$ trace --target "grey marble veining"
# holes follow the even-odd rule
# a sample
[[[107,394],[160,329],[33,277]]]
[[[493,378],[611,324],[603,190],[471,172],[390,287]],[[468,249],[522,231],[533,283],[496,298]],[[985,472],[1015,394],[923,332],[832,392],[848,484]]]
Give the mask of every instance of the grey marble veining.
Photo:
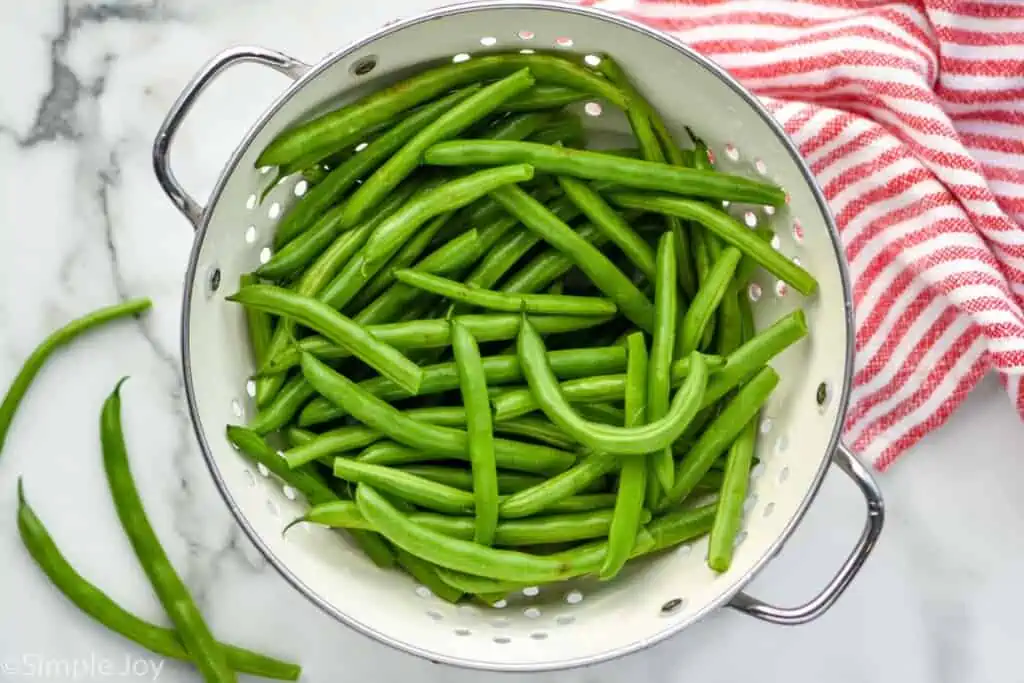
[[[136,477],[154,526],[219,637],[302,662],[308,681],[363,680],[452,682],[522,680],[610,683],[620,681],[729,683],[740,680],[848,683],[1004,683],[1024,680],[1014,655],[1023,635],[1024,593],[1015,588],[1024,569],[1024,546],[1018,540],[1024,505],[1019,494],[1024,465],[1007,444],[1018,444],[1023,431],[994,380],[985,383],[946,428],[928,438],[882,479],[889,509],[888,527],[875,555],[847,594],[828,615],[811,625],[783,630],[724,610],[650,651],[597,667],[563,674],[500,677],[453,670],[399,654],[341,627],[297,594],[269,568],[231,519],[200,458],[186,414],[178,357],[179,299],[192,231],[156,186],[149,158],[154,131],[189,76],[211,55],[230,44],[257,43],[312,61],[391,18],[440,4],[432,0],[392,0],[355,6],[326,0],[71,2],[41,0],[0,6],[0,87],[0,252],[7,258],[0,279],[0,382],[6,383],[40,337],[69,318],[118,299],[150,295],[156,308],[140,322],[128,321],[97,331],[61,353],[43,371],[18,416],[0,463],[0,608],[0,681],[28,679],[32,664],[50,663],[49,680],[108,680],[135,665],[136,680],[197,681],[189,666],[160,662],[84,618],[48,585],[21,548],[13,522],[16,477],[23,476],[29,498],[65,552],[81,572],[129,608],[161,624],[165,620],[118,526],[102,475],[97,426],[100,404],[120,376],[132,376],[125,388],[125,427]],[[181,131],[173,162],[181,180],[202,201],[244,130],[286,83],[279,75],[240,69],[209,91]],[[805,599],[831,575],[851,545],[862,521],[861,500],[843,478],[830,476],[806,520],[784,551],[751,586],[753,593],[786,603]]]

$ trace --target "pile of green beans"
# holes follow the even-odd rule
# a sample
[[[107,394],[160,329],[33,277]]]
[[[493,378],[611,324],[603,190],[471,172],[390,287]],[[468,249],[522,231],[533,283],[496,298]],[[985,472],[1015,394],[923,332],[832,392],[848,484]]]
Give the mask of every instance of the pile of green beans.
[[[312,523],[344,531],[381,567],[406,572],[443,599],[492,602],[505,591],[592,574],[609,581],[637,558],[710,533],[709,567],[728,571],[755,452],[758,415],[780,381],[770,361],[808,334],[800,310],[755,333],[746,286],[761,268],[808,296],[816,291],[815,277],[768,246],[765,235],[745,228],[721,208],[724,204],[779,207],[786,192],[773,184],[716,171],[701,140],[687,150],[622,69],[607,57],[595,68],[574,55],[494,54],[423,71],[396,85],[286,130],[263,151],[258,164],[276,166],[280,174],[308,168],[321,182],[288,210],[273,243],[278,255],[248,276],[228,299],[244,308],[256,370],[258,410],[246,426],[228,425],[227,439],[305,496],[310,510],[290,524]],[[621,151],[590,152],[577,106],[593,97],[624,109],[636,140]]]

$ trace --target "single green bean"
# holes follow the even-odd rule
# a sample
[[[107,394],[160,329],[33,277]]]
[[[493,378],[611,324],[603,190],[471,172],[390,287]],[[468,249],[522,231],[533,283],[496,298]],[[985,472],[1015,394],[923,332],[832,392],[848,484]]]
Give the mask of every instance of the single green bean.
[[[472,85],[447,95],[412,114],[373,141],[365,148],[331,171],[323,180],[307,193],[283,216],[276,229],[275,246],[281,247],[296,236],[306,230],[351,188],[359,179],[382,163],[425,126],[434,121],[453,106],[479,90],[480,85]]]
[[[764,242],[753,232],[724,212],[701,202],[664,195],[617,193],[610,196],[612,201],[621,206],[668,214],[698,222],[725,242],[735,247],[777,277],[788,283],[805,296],[813,294],[817,288],[817,281],[811,274]]]
[[[668,413],[671,388],[671,369],[675,347],[676,326],[679,315],[677,276],[677,260],[672,232],[665,232],[659,240],[657,252],[657,275],[655,279],[655,324],[647,382],[647,422],[661,419]],[[674,462],[671,446],[652,451],[648,456],[649,475],[655,479],[662,490],[670,490],[674,473]]]
[[[259,367],[265,362],[273,333],[273,321],[271,317],[262,311],[246,311],[246,324],[253,362],[255,367]],[[254,274],[245,274],[240,277],[239,283],[240,287],[249,285],[258,284],[259,280]]]
[[[266,285],[253,285],[242,289],[226,299],[246,306],[263,310],[292,319],[318,332],[338,344],[347,348],[358,358],[411,393],[417,392],[422,379],[422,370],[395,348],[379,341],[363,328],[321,301],[292,292],[282,288]]]
[[[522,69],[496,82],[486,86],[455,105],[420,131],[358,187],[346,203],[342,221],[343,225],[355,225],[420,164],[425,150],[440,141],[450,139],[492,112],[507,99],[526,90],[536,82],[528,69]]]
[[[427,348],[442,348],[450,346],[450,322],[443,319],[423,319],[368,326],[367,331],[379,341],[403,350]],[[521,321],[521,315],[498,314],[458,315],[461,321],[468,326],[480,342],[502,341],[514,339],[518,332]],[[348,350],[318,336],[311,336],[298,341],[296,345],[272,360],[267,372],[281,372],[299,364],[300,352],[310,353],[323,360],[337,360],[351,356]],[[542,334],[555,334],[585,330],[607,322],[608,318],[562,316],[536,316],[532,322]]]
[[[560,278],[572,269],[575,264],[561,252],[555,249],[550,249],[539,254],[509,277],[501,287],[501,291],[508,293],[530,293],[542,290],[553,283],[561,282]],[[592,224],[588,223],[576,229],[579,236],[598,247],[602,246],[606,241],[606,236]]]
[[[566,59],[548,55],[495,54],[476,58],[463,63],[437,67],[395,84],[364,99],[285,131],[274,139],[257,159],[257,166],[282,165],[303,157],[308,159],[311,152],[327,157],[335,150],[357,142],[366,130],[453,88],[511,74],[526,67],[541,82],[575,88],[609,100],[618,106],[626,106],[627,101],[623,93],[610,83]]]
[[[297,427],[289,427],[284,430],[284,435],[289,447],[295,447],[309,443],[317,438],[319,435],[311,431]]]
[[[653,539],[654,544],[650,552],[658,552],[705,535],[711,530],[718,506],[717,501],[699,507],[674,510],[663,515],[658,516],[647,525],[646,529]]]
[[[566,176],[560,176],[558,180],[566,195],[582,211],[598,230],[604,233],[606,239],[618,246],[629,260],[652,281],[655,277],[655,254],[653,249],[640,235],[636,233],[617,211],[605,202],[601,196],[582,181]]]
[[[549,112],[527,112],[519,114],[512,115],[502,119],[482,137],[500,140],[521,140],[527,138],[542,127],[550,123],[553,118]],[[506,106],[517,98],[512,98],[502,106]],[[535,85],[534,90],[538,89]]]
[[[576,446],[576,442],[548,420],[531,417],[524,417],[517,419],[504,421],[494,425],[495,432],[526,437],[538,442],[563,450],[573,450]]]
[[[149,309],[153,303],[148,299],[134,299],[119,304],[96,310],[67,324],[49,335],[33,350],[11,384],[0,406],[0,454],[16,412],[36,375],[49,357],[59,348],[67,344],[83,333],[108,322],[129,316],[137,315]]]
[[[541,172],[592,180],[611,181],[621,186],[738,202],[743,202],[781,207],[785,201],[785,193],[780,187],[739,176],[710,171],[702,171],[585,150],[567,148],[530,142],[479,140],[455,140],[439,143],[427,149],[424,159],[427,164],[447,166],[470,166],[528,163]]]
[[[401,467],[402,471],[467,492],[472,492],[473,484],[472,473],[467,469],[437,465],[416,464]],[[500,471],[497,476],[498,490],[501,495],[515,493],[544,481],[542,477],[516,472]]]
[[[586,134],[583,124],[577,116],[563,112],[563,116],[559,117],[555,122],[537,131],[528,138],[530,141],[542,144],[557,145],[573,148],[586,146]]]
[[[706,279],[702,282],[697,294],[684,316],[680,319],[675,351],[676,357],[682,357],[699,348],[707,326],[714,317],[723,297],[731,290],[730,286],[742,253],[737,248],[729,247],[722,251],[721,256],[714,263]]]
[[[561,86],[540,84],[533,87],[509,99],[499,106],[497,110],[515,112],[551,109],[555,109],[578,102],[589,97],[588,93]]]
[[[532,487],[516,493],[501,502],[499,507],[500,515],[504,518],[518,518],[532,516],[548,508],[557,501],[568,498],[581,491],[615,468],[619,462],[617,456],[609,453],[592,453],[574,467]]]
[[[619,372],[625,368],[625,348],[613,346],[558,350],[548,354],[552,369],[560,379],[565,379]],[[454,361],[422,367],[423,377],[417,396],[433,395],[456,389],[458,385],[458,371]],[[518,357],[514,355],[487,356],[483,361],[484,372],[489,386],[519,382],[523,377]],[[331,421],[344,416],[340,409],[325,398],[321,397],[309,402],[299,415],[299,425],[308,426]],[[360,387],[372,394],[387,401],[393,401],[408,397],[408,393],[398,385],[385,377],[376,377],[359,383]]]
[[[750,420],[729,448],[725,472],[719,495],[719,504],[709,541],[707,563],[710,568],[718,572],[726,572],[729,568],[733,557],[734,543],[742,521],[744,503],[746,498],[748,481],[756,443],[757,431],[757,418]]]
[[[551,421],[584,445],[596,451],[621,455],[641,455],[668,447],[679,437],[698,412],[708,378],[708,370],[702,356],[695,352],[690,355],[689,373],[683,385],[677,392],[666,415],[641,426],[629,427],[610,426],[589,421],[579,415],[564,396],[547,360],[543,339],[533,329],[527,320],[522,326],[519,337],[519,354],[526,380],[541,409]]]
[[[653,306],[647,298],[600,250],[583,238],[541,204],[518,188],[506,187],[495,191],[491,194],[511,213],[517,216],[521,222],[571,259],[607,297],[613,301],[627,318],[646,331],[653,328]]]
[[[256,270],[256,274],[264,278],[274,280],[286,280],[299,272],[335,241],[340,234],[346,231],[341,224],[343,205],[331,207],[307,230],[285,244],[273,255],[271,259]]]
[[[623,425],[625,422],[625,411],[614,406],[608,403],[581,403],[576,406],[578,412],[586,419],[610,425]],[[501,422],[500,425],[506,424]]]
[[[408,417],[390,405],[366,392],[357,385],[308,354],[303,354],[301,362],[304,376],[317,390],[362,423],[378,430],[400,443],[443,455],[459,456],[468,452],[468,436],[465,431],[421,423]],[[536,468],[551,472],[561,472],[575,460],[573,454],[548,447],[496,439],[495,444],[496,457],[513,457],[513,452],[525,460],[534,459]]]
[[[727,356],[738,348],[743,342],[741,318],[741,298],[746,298],[746,293],[737,294],[732,286],[721,301],[718,307],[716,345],[715,351],[721,355]]]
[[[336,477],[354,483],[366,483],[385,493],[396,496],[425,508],[453,514],[472,513],[474,509],[474,497],[471,493],[424,478],[396,468],[370,464],[347,458],[334,458],[333,472]]]
[[[212,682],[232,682],[238,679],[228,663],[224,650],[214,638],[184,583],[172,566],[149,521],[133,479],[121,426],[121,408],[120,389],[126,378],[119,381],[103,405],[100,428],[104,467],[115,509],[131,545],[159,600],[167,613],[188,653],[205,679]]]
[[[227,439],[242,453],[257,463],[261,464],[285,483],[291,486],[300,493],[313,505],[334,500],[338,497],[316,473],[307,466],[291,467],[280,454],[269,446],[259,434],[252,430],[230,424],[226,430]]]
[[[433,217],[466,205],[500,186],[524,181],[533,178],[533,168],[527,165],[515,165],[481,171],[449,181],[409,203],[387,219],[375,230],[365,245],[320,294],[320,300],[337,309],[343,309],[365,284],[422,225]]]
[[[678,467],[673,488],[665,495],[664,506],[678,504],[690,494],[719,457],[740,434],[749,422],[756,417],[778,383],[780,376],[769,366],[759,371],[749,382],[739,389],[699,438],[696,443]]]
[[[478,344],[472,333],[455,319],[452,323],[452,346],[459,379],[460,392],[465,411],[473,485],[475,524],[474,541],[483,545],[492,545],[498,520],[498,494],[497,471],[491,410],[487,392],[488,385]]]
[[[248,423],[248,427],[259,434],[266,434],[285,427],[308,401],[315,395],[315,390],[300,375],[290,378],[268,406],[259,410],[256,416]]]
[[[463,592],[453,588],[440,579],[437,567],[396,546],[395,553],[398,564],[413,578],[421,585],[426,587],[432,594],[449,603],[456,603],[464,596]]]
[[[490,548],[471,542],[454,539],[413,523],[390,503],[384,496],[365,484],[360,484],[357,489],[356,499],[361,513],[376,529],[397,546],[435,565],[473,574],[499,579],[543,583],[560,580],[573,575],[575,568],[570,563],[508,550]]]
[[[641,524],[648,472],[648,466],[643,458],[630,458],[623,461],[620,471],[614,513],[608,536],[608,551],[600,570],[600,577],[605,580],[612,578],[622,569],[630,555]],[[648,388],[648,353],[643,333],[635,332],[627,336],[628,360],[625,402],[626,410],[625,427],[635,427],[643,424],[646,420]]]
[[[179,635],[174,629],[161,627],[146,621],[127,611],[97,587],[85,579],[69,562],[26,500],[21,480],[19,478],[17,525],[24,546],[37,565],[59,591],[84,613],[108,629],[158,655],[184,661],[192,661],[192,656],[186,649]],[[299,666],[229,644],[218,643],[226,658],[228,666],[236,671],[272,679],[292,681],[298,680],[302,670]]]
[[[447,298],[456,301],[491,310],[506,312],[522,311],[535,314],[608,316],[614,314],[617,309],[612,301],[595,297],[539,294],[510,294],[468,286],[455,281],[409,269],[396,272],[395,276],[401,282]]]

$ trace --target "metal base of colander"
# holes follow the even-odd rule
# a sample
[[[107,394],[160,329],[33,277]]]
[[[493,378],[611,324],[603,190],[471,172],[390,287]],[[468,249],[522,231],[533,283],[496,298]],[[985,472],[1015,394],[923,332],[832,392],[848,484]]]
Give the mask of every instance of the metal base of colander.
[[[301,592],[339,620],[383,642],[434,661],[492,670],[545,670],[589,664],[639,650],[670,636],[724,604],[773,623],[794,624],[817,618],[831,606],[864,563],[882,529],[883,509],[880,493],[867,470],[838,442],[853,368],[853,314],[850,287],[838,235],[815,181],[780,127],[751,95],[710,62],[657,31],[604,12],[537,0],[530,2],[473,3],[449,7],[391,25],[311,66],[271,50],[245,47],[222,52],[198,73],[173,106],[154,143],[154,167],[164,190],[198,230],[185,284],[182,327],[182,361],[188,401],[196,434],[217,486],[241,526],[279,572]],[[761,207],[728,207],[751,227],[770,220],[776,229],[775,248],[800,261],[820,280],[820,293],[803,300],[764,273],[749,290],[759,328],[800,305],[805,309],[812,335],[773,362],[784,379],[764,412],[747,509],[732,569],[719,576],[705,567],[706,539],[637,565],[613,582],[579,581],[556,587],[528,589],[492,609],[445,604],[402,574],[377,569],[338,534],[325,529],[298,529],[282,538],[283,523],[304,511],[304,503],[233,450],[223,434],[224,424],[241,422],[254,411],[242,310],[224,300],[240,276],[268,257],[275,221],[306,186],[295,177],[282,180],[262,204],[256,199],[270,177],[252,166],[258,153],[279,131],[300,120],[401,78],[415,68],[492,50],[571,50],[582,55],[610,51],[681,137],[683,124],[690,123],[709,144],[720,167],[729,172],[770,177],[790,192],[787,207],[771,214]],[[296,80],[250,130],[227,164],[205,208],[184,192],[169,168],[169,149],[179,125],[205,87],[225,69],[246,61],[266,65]],[[739,592],[780,549],[798,524],[832,462],[853,479],[867,498],[867,523],[850,556],[822,592],[794,609],[772,606]],[[599,101],[585,108],[588,127],[604,136],[628,132],[624,117]]]

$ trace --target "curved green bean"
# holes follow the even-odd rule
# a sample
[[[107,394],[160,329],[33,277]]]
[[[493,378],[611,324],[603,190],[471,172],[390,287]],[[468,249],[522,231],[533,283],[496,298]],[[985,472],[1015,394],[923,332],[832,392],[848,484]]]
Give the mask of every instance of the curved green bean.
[[[757,438],[757,418],[749,421],[729,448],[724,476],[719,495],[719,505],[710,534],[707,558],[707,565],[716,572],[726,572],[729,568],[733,557],[734,543],[742,521],[744,503],[746,498],[748,481]]]
[[[458,456],[468,452],[468,436],[465,431],[421,423],[408,417],[390,405],[366,392],[357,385],[308,354],[303,354],[301,364],[304,376],[321,394],[327,397],[365,425],[377,429],[399,443],[444,455]],[[573,454],[547,447],[495,439],[495,457],[511,457],[515,454],[523,458],[524,462],[531,460],[537,469],[552,472],[561,472],[575,460]]]
[[[441,348],[450,346],[450,322],[443,319],[424,319],[368,326],[367,331],[379,341],[401,349]],[[499,314],[458,315],[461,322],[467,325],[480,342],[502,341],[514,339],[518,332],[521,321],[521,315]],[[347,350],[319,336],[310,336],[301,340],[271,361],[272,365],[267,372],[279,372],[298,365],[301,352],[309,353],[323,360],[337,360],[351,356]],[[532,321],[541,334],[555,334],[585,330],[607,322],[609,318],[562,316],[537,316]]]
[[[724,212],[701,202],[671,196],[622,193],[616,193],[611,196],[612,201],[620,206],[667,214],[698,222],[725,242],[735,247],[777,277],[788,283],[803,295],[808,296],[814,293],[819,284],[811,274],[763,241],[757,235]]]
[[[752,379],[739,389],[719,414],[705,430],[687,455],[678,466],[673,487],[666,495],[662,507],[678,504],[690,494],[717,459],[740,434],[749,422],[756,417],[778,383],[779,375],[769,366],[760,370]]]
[[[336,343],[349,349],[352,354],[401,386],[412,394],[416,393],[422,380],[422,372],[418,366],[393,347],[381,342],[370,334],[366,330],[321,301],[295,293],[285,289],[268,285],[252,285],[226,298],[231,301],[293,319],[322,334]]]
[[[355,225],[420,164],[425,150],[436,143],[453,137],[494,111],[502,103],[511,97],[526,90],[536,82],[529,69],[524,68],[496,82],[486,86],[455,105],[421,130],[358,187],[345,204],[342,225]]]
[[[517,216],[521,222],[571,259],[608,298],[612,300],[626,317],[642,329],[651,330],[653,325],[653,306],[644,294],[598,249],[560,220],[545,207],[520,189],[507,186],[491,193],[509,212]]]
[[[682,357],[698,349],[708,324],[714,317],[723,298],[730,290],[731,283],[742,254],[737,248],[730,247],[723,250],[720,256],[713,264],[706,279],[702,282],[696,296],[680,321],[675,351],[677,357]]]
[[[648,472],[648,466],[644,458],[630,458],[623,461],[620,471],[614,513],[609,529],[607,554],[599,572],[602,579],[607,580],[618,574],[630,556],[641,524]],[[627,336],[628,360],[625,402],[626,414],[624,427],[637,427],[646,421],[648,389],[648,353],[643,333],[636,332]]]
[[[15,414],[36,375],[49,357],[59,348],[67,344],[83,333],[108,322],[129,316],[140,314],[150,308],[152,304],[149,299],[135,299],[97,310],[72,321],[47,336],[33,351],[26,360],[10,386],[0,406],[0,454]]]
[[[213,682],[232,682],[238,679],[229,665],[224,651],[213,637],[206,623],[183,582],[174,569],[159,541],[149,521],[134,482],[121,427],[121,407],[120,390],[125,378],[119,381],[103,405],[100,427],[104,468],[117,515],[134,551],[158,598],[173,624],[185,648],[206,680]]]
[[[335,500],[338,496],[313,471],[305,467],[291,466],[278,452],[271,448],[257,432],[240,426],[230,425],[226,429],[226,437],[239,451],[257,463],[261,464],[277,477],[300,493],[313,505]]]
[[[596,451],[621,455],[641,455],[668,447],[680,437],[699,409],[708,376],[708,370],[702,356],[696,353],[690,355],[689,373],[683,385],[677,392],[666,415],[643,425],[629,428],[605,425],[585,420],[572,407],[563,394],[547,360],[543,341],[527,320],[522,326],[519,337],[519,353],[527,383],[541,409],[551,421],[586,446]]]
[[[614,469],[618,464],[617,456],[609,453],[592,453],[575,466],[541,483],[513,494],[501,502],[499,509],[502,518],[518,518],[532,516],[548,508],[557,501],[568,498],[583,490],[595,481]]]
[[[625,348],[613,347],[590,347],[552,351],[548,355],[552,369],[560,379],[565,379],[618,372],[625,368]],[[433,395],[458,388],[458,372],[454,361],[422,367],[423,377],[417,396]],[[489,387],[521,381],[523,377],[518,357],[513,355],[483,357],[483,368]],[[332,421],[345,415],[340,409],[325,398],[319,397],[309,402],[299,415],[299,425],[308,426]],[[393,401],[408,397],[408,393],[388,378],[376,377],[359,383],[360,387],[372,394],[387,401]]]
[[[357,487],[356,499],[360,512],[380,533],[397,546],[431,563],[454,570],[497,579],[543,583],[560,580],[573,575],[575,568],[571,563],[514,551],[491,548],[471,542],[454,539],[413,523],[375,490],[363,483]]]
[[[652,422],[661,419],[668,413],[671,387],[671,369],[675,347],[676,326],[679,316],[677,277],[677,262],[674,237],[671,232],[665,232],[659,240],[657,252],[657,275],[655,279],[655,323],[647,381],[647,421]],[[662,490],[669,490],[672,485],[675,465],[671,446],[666,446],[647,455],[650,472]],[[684,358],[689,353],[677,355]]]
[[[472,333],[456,320],[452,320],[452,346],[459,379],[460,392],[465,411],[473,485],[475,524],[474,541],[483,545],[493,545],[498,518],[498,484],[492,418],[487,390],[488,385],[478,344]]]
[[[275,246],[281,247],[297,235],[305,231],[367,173],[385,161],[397,150],[424,127],[451,109],[455,105],[479,90],[480,85],[470,85],[423,107],[420,111],[411,114],[374,140],[365,148],[331,171],[326,177],[303,196],[282,218],[276,227]]]
[[[456,281],[409,269],[395,272],[395,277],[401,282],[455,301],[491,310],[506,312],[514,312],[518,311],[539,314],[593,316],[606,316],[614,314],[617,310],[615,304],[611,301],[594,297],[540,294],[509,294],[465,285]]]
[[[333,470],[335,477],[354,483],[364,483],[372,486],[383,492],[409,501],[421,507],[451,514],[472,513],[474,509],[474,497],[471,493],[424,478],[416,476],[400,469],[366,463],[351,459],[338,457],[334,459]]]
[[[449,181],[408,203],[387,219],[375,230],[366,244],[319,295],[320,300],[337,309],[344,308],[372,276],[376,274],[403,244],[428,220],[435,216],[464,206],[493,190],[504,185],[530,180],[533,176],[533,168],[527,165],[513,165],[481,171]]]
[[[36,564],[62,594],[84,613],[108,629],[158,655],[189,662],[194,658],[186,649],[179,635],[174,629],[161,627],[146,621],[127,611],[97,587],[88,581],[74,568],[63,554],[44,525],[27,502],[21,482],[19,478],[17,525],[24,546]],[[279,680],[296,681],[302,673],[299,666],[232,645],[216,643],[224,653],[229,667],[238,672]]]
[[[284,165],[297,159],[315,156],[309,163],[325,158],[335,150],[357,142],[367,129],[389,120],[400,113],[454,88],[496,77],[505,76],[527,67],[539,82],[575,88],[609,100],[618,106],[627,106],[627,98],[614,85],[566,59],[548,55],[497,54],[480,57],[461,63],[434,68],[395,84],[364,99],[285,131],[276,137],[258,157],[256,166]]]
[[[470,166],[528,163],[541,172],[592,180],[611,181],[620,186],[668,192],[684,195],[781,207],[785,201],[785,193],[780,187],[739,176],[712,171],[703,171],[597,152],[522,141],[454,140],[439,143],[427,149],[424,157],[426,164],[448,166]]]

